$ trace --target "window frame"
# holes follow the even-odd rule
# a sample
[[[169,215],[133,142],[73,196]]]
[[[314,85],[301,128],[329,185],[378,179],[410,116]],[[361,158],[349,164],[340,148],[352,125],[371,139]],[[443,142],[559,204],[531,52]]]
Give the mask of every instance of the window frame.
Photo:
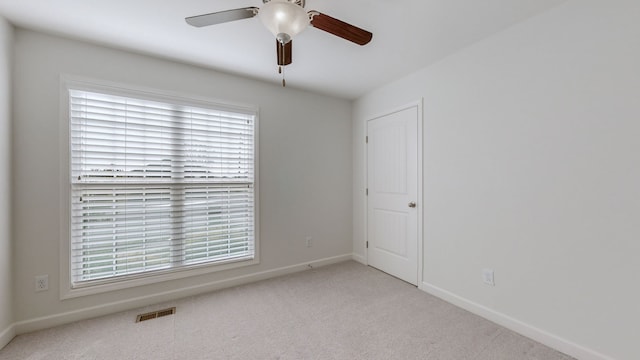
[[[258,106],[209,99],[198,96],[105,81],[85,78],[63,73],[60,77],[60,132],[59,136],[60,146],[60,193],[60,300],[102,293],[174,280],[260,264],[259,217],[259,112]],[[70,201],[72,188],[71,179],[70,118],[69,89],[98,92],[109,94],[184,105],[250,113],[254,116],[254,255],[253,259],[245,259],[196,264],[180,268],[157,270],[152,273],[142,273],[121,277],[94,281],[90,284],[74,287],[72,281],[71,260],[71,205]]]

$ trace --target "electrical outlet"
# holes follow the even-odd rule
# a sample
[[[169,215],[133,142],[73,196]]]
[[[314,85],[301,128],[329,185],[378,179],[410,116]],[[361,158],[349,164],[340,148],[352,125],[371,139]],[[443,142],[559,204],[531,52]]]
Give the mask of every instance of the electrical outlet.
[[[311,236],[307,236],[306,239],[306,246],[308,247],[312,247],[313,244],[313,240]]]
[[[482,273],[483,281],[486,284],[491,286],[495,286],[494,277],[494,270],[492,269],[483,269]]]
[[[48,286],[48,275],[41,275],[35,277],[35,291],[38,292],[43,291],[47,291],[49,287]]]

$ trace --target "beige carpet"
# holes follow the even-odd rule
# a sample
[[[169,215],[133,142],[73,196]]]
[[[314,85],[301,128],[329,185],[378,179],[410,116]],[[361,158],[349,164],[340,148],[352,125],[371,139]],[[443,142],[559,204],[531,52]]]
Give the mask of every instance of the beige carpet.
[[[0,352],[0,359],[294,359],[487,359],[572,359],[567,356],[440,300],[386,274],[354,262],[347,262],[309,271],[136,310],[84,321],[19,336]],[[168,306],[177,306],[177,314],[135,324],[135,314],[161,309]]]

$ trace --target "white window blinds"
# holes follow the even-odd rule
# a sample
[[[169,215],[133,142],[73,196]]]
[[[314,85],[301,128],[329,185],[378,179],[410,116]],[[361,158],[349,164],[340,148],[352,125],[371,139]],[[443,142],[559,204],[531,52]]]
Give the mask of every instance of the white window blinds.
[[[181,269],[197,265],[250,259],[254,257],[255,222],[254,193],[254,143],[255,113],[191,106],[78,90],[69,90],[71,169],[71,274],[73,287]]]

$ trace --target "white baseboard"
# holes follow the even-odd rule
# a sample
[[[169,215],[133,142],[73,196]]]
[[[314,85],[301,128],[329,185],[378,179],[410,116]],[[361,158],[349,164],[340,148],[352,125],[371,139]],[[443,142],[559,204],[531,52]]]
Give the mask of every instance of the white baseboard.
[[[338,256],[321,259],[240,276],[173,290],[123,300],[53,315],[26,320],[15,323],[13,327],[13,336],[82,320],[156,304],[205,293],[226,288],[250,283],[297,272],[308,270],[309,266],[318,267],[351,260],[353,254],[345,254]]]
[[[352,259],[355,261],[360,263],[364,265],[368,265],[366,260],[365,256],[355,253],[352,254]]]
[[[5,329],[1,332],[0,333],[0,349],[4,348],[16,335],[15,326],[15,324],[11,324]]]
[[[536,341],[578,359],[585,360],[614,360],[612,358],[567,340],[496,311],[471,301],[448,291],[424,282],[419,287],[419,289],[459,307]]]

